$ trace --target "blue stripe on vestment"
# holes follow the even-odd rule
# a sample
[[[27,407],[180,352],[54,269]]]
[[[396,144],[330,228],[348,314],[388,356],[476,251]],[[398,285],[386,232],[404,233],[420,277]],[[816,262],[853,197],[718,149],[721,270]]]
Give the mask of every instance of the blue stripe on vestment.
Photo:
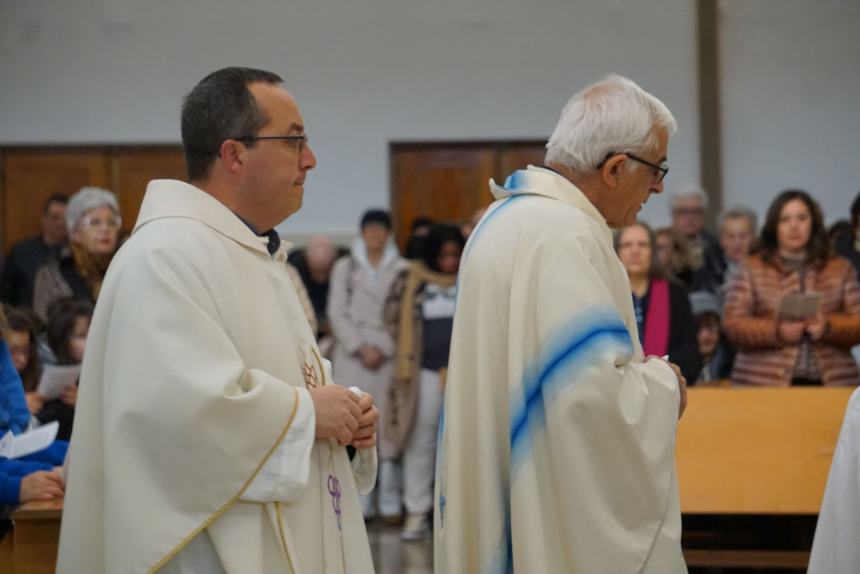
[[[481,235],[490,221],[494,219],[503,211],[510,207],[512,204],[526,196],[525,193],[521,195],[513,195],[503,200],[493,209],[483,217],[473,231],[468,241],[461,258],[461,268],[463,268],[474,245]]]
[[[534,435],[546,426],[546,407],[563,391],[580,379],[584,370],[599,363],[603,358],[620,354],[632,356],[633,346],[629,332],[614,309],[607,308],[602,310],[593,310],[576,318],[543,345],[544,349],[534,364],[527,367],[522,379],[522,389],[514,389],[511,394],[510,411],[511,475],[512,480],[525,463],[530,459]]]

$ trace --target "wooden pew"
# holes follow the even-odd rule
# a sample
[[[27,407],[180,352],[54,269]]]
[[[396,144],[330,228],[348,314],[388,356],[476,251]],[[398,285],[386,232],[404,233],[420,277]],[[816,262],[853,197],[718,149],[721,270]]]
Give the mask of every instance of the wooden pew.
[[[47,501],[32,501],[24,504],[13,513],[14,528],[0,544],[0,562],[3,566],[3,571],[12,574],[54,574],[58,548],[63,499]],[[11,570],[6,569],[7,564],[11,566]]]
[[[686,514],[709,515],[818,515],[831,462],[847,403],[854,388],[748,388],[715,386],[689,389],[688,409],[679,424],[676,449],[676,457],[682,512]],[[685,554],[689,566],[785,567],[805,568],[809,557],[806,551],[781,552],[686,548]]]

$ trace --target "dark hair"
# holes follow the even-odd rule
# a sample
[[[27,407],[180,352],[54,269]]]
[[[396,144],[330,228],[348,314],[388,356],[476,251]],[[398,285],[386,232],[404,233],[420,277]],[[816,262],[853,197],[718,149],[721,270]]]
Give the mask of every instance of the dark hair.
[[[43,215],[47,215],[49,209],[52,204],[56,203],[60,204],[64,206],[68,205],[69,200],[68,196],[58,193],[52,193],[46,200],[43,205]]]
[[[648,275],[649,279],[665,279],[670,277],[671,270],[665,270],[659,263],[656,253],[656,235],[653,229],[646,223],[642,221],[637,221],[636,223],[621,229],[614,233],[613,242],[616,253],[619,254],[621,238],[624,232],[629,229],[637,226],[643,228],[646,232],[649,238],[651,249],[651,263],[649,267]]]
[[[860,193],[859,191],[851,205],[850,211],[851,213],[851,219],[854,230],[860,225]]]
[[[362,217],[360,223],[361,230],[367,226],[372,224],[376,224],[384,226],[390,231],[392,227],[392,220],[388,211],[377,209],[372,209],[365,212]]]
[[[434,225],[434,221],[430,217],[424,216],[417,216],[412,222],[410,229],[413,233],[418,229],[424,227],[431,227]]]
[[[46,331],[47,341],[59,365],[74,364],[75,360],[71,357],[70,342],[77,319],[83,317],[89,319],[93,316],[93,305],[88,301],[80,299],[73,299],[67,298],[52,304],[49,310]]]
[[[421,259],[428,268],[439,273],[438,258],[445,244],[452,242],[456,243],[462,253],[466,241],[462,233],[458,227],[446,224],[438,224],[433,226],[424,239],[422,246],[422,250]]]
[[[23,309],[8,308],[6,317],[8,325],[8,331],[25,332],[29,335],[28,358],[28,363],[26,368],[20,374],[25,392],[35,391],[41,374],[41,364],[38,349],[38,343],[36,333],[36,321]]]
[[[238,67],[229,67],[211,73],[198,83],[184,99],[181,115],[181,131],[183,147],[189,180],[205,179],[218,155],[221,144],[228,139],[256,134],[267,122],[269,118],[258,106],[248,87],[252,83],[280,84],[284,81],[276,74],[262,70]],[[253,148],[254,141],[248,141],[246,145]]]
[[[786,204],[794,200],[800,200],[805,204],[811,215],[812,224],[809,241],[807,245],[807,262],[817,267],[823,266],[831,255],[830,246],[821,210],[818,204],[807,192],[797,189],[789,189],[780,193],[769,206],[764,225],[761,231],[757,252],[764,262],[773,264],[778,253],[779,246],[777,236],[777,231],[780,217]]]

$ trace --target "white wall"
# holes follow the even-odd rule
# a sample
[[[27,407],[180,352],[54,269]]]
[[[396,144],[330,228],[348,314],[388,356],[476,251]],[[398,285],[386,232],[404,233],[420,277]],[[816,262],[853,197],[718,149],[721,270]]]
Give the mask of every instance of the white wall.
[[[763,215],[774,196],[787,187],[800,187],[812,193],[821,203],[828,221],[848,217],[849,205],[860,188],[860,3],[854,0],[721,0],[724,173],[724,202],[749,204]]]
[[[548,136],[565,101],[577,90],[611,72],[628,75],[666,102],[677,118],[681,133],[670,143],[669,189],[699,178],[694,3],[688,0],[656,0],[632,4],[618,0],[376,0],[372,2],[321,0],[249,0],[245,2],[94,0],[1,0],[0,11],[0,143],[177,142],[179,106],[182,95],[210,71],[230,64],[268,68],[281,74],[299,101],[320,167],[308,179],[304,209],[287,223],[286,232],[352,232],[364,207],[389,204],[388,143],[393,140],[442,140],[540,138]],[[664,196],[647,206],[645,216],[659,222],[667,220]]]

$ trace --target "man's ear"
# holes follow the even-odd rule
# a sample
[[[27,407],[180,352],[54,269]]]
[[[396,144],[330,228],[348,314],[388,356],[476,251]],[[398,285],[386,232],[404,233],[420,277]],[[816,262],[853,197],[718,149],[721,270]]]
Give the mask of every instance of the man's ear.
[[[624,168],[625,170],[624,164],[627,160],[627,156],[623,154],[619,154],[611,157],[605,162],[601,170],[601,178],[604,184],[610,189],[614,189],[618,186],[620,177]]]
[[[231,173],[237,173],[241,171],[246,149],[242,143],[235,140],[228,139],[222,142],[219,152],[219,159],[224,167]]]

